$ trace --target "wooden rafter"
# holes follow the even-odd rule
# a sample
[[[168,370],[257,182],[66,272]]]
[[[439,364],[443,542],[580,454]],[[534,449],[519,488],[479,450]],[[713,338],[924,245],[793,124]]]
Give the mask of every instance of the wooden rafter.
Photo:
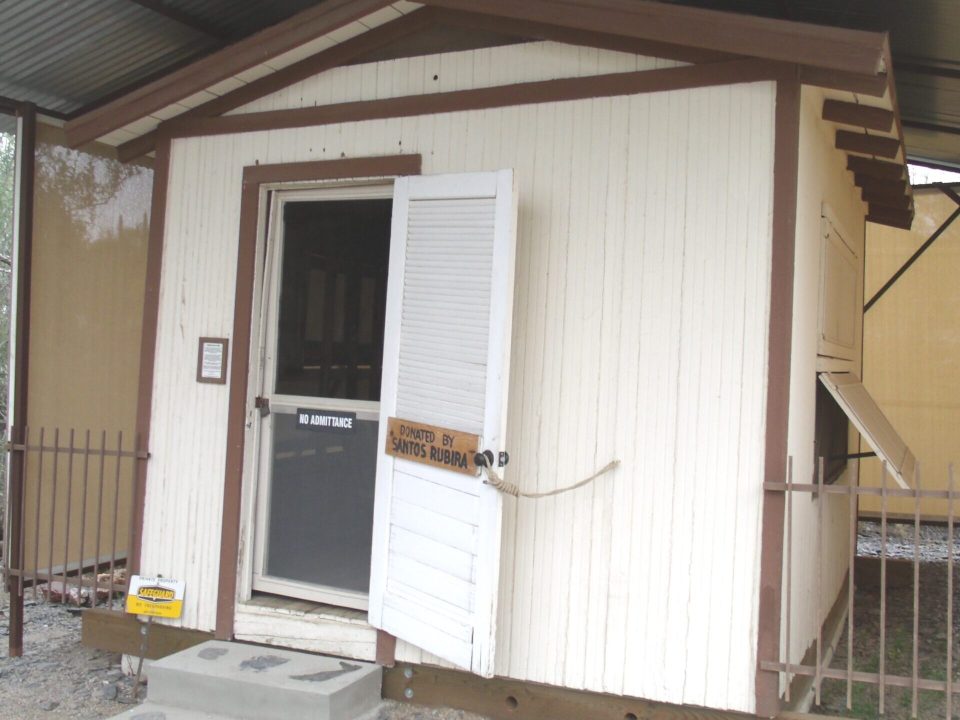
[[[837,149],[885,158],[895,158],[900,154],[901,144],[899,139],[842,130],[837,130],[835,144]]]
[[[886,133],[891,132],[894,126],[894,113],[888,109],[860,104],[829,99],[824,102],[822,116],[824,120]]]
[[[907,180],[905,168],[902,164],[877,160],[851,154],[847,159],[847,170],[864,177],[871,177],[883,180]]]
[[[872,206],[883,207],[888,207],[892,209],[907,210],[911,209],[913,206],[912,198],[904,193],[896,194],[888,194],[862,189],[861,194],[863,200]]]
[[[866,220],[877,224],[881,224],[908,230],[911,228],[914,214],[912,210],[908,211],[887,208],[882,206],[878,206],[870,205]]]
[[[901,194],[906,193],[909,186],[908,180],[903,178],[896,180],[881,179],[871,176],[858,173],[854,173],[854,181],[857,186],[863,189],[867,189],[872,191],[890,194]]]

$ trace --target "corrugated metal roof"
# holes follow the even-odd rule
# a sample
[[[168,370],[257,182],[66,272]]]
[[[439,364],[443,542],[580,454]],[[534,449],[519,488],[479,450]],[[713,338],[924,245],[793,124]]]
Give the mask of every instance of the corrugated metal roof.
[[[11,135],[16,133],[16,128],[17,124],[14,116],[1,112],[0,113],[0,133],[9,134]]]
[[[0,96],[19,101],[31,101],[52,114],[69,115],[264,28],[318,3],[312,0],[4,0],[0,5]]]
[[[0,97],[32,102],[54,114],[69,116],[141,84],[318,3],[318,0],[1,0],[0,5]],[[899,101],[908,153],[913,157],[960,167],[960,0],[663,0],[667,2],[844,27],[890,32]]]

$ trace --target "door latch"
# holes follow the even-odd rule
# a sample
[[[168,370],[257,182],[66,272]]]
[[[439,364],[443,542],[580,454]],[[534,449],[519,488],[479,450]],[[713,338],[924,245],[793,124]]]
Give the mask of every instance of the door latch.
[[[254,402],[254,406],[259,412],[261,418],[268,416],[270,413],[270,403],[269,398],[261,396],[257,396]]]
[[[484,451],[476,453],[474,457],[474,464],[479,467],[494,467],[494,454],[489,450]],[[509,454],[505,451],[500,451],[497,457],[497,467],[505,467],[509,462]]]

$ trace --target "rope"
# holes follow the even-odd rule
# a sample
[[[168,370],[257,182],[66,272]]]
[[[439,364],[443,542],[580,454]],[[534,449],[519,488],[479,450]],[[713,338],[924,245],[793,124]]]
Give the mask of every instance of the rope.
[[[503,493],[514,497],[535,498],[542,498],[562,494],[584,486],[619,466],[621,460],[615,459],[590,476],[572,485],[540,493],[529,493],[520,491],[518,486],[502,479],[493,467],[485,466],[483,468],[487,475],[487,479],[483,481]]]

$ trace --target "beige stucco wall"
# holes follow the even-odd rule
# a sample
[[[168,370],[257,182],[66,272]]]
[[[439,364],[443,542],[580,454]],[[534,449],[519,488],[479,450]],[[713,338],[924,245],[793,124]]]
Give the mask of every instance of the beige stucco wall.
[[[106,147],[90,146],[78,151],[66,148],[60,129],[40,124],[37,145],[31,291],[27,421],[33,446],[39,442],[39,430],[44,427],[44,445],[53,447],[58,427],[60,446],[68,445],[72,429],[76,446],[83,446],[89,429],[91,446],[99,448],[105,431],[108,448],[116,448],[120,431],[126,447],[133,446],[141,323],[152,172],[148,166],[119,164]],[[39,567],[50,565],[50,517],[53,512],[53,567],[78,560],[80,533],[80,505],[83,500],[83,462],[78,456],[73,465],[71,530],[69,546],[65,535],[70,463],[67,454],[60,454],[54,495],[53,453],[43,458],[42,486],[36,454],[27,465],[26,568],[33,567],[33,557],[39,552]],[[114,460],[107,458],[104,463],[105,488],[100,497],[98,458],[89,463],[84,558],[93,558],[98,504],[108,518],[113,513],[114,487],[120,486],[117,551],[126,548],[130,499],[131,461],[124,461],[118,485]],[[113,545],[113,524],[101,524],[101,556]],[[39,485],[41,528],[39,543],[33,539]]]
[[[864,383],[915,455],[920,467],[921,486],[931,489],[947,489],[947,465],[960,459],[960,360],[960,281],[960,222],[954,222],[866,314],[864,333]],[[869,224],[867,234],[865,298],[870,298],[957,208],[957,204],[939,189],[924,189],[915,192],[916,216],[910,232]],[[879,464],[863,463],[863,483],[877,488],[880,484]],[[891,513],[913,514],[913,501],[907,498],[890,498],[888,508]],[[920,512],[931,515],[944,515],[947,501],[925,500]],[[859,505],[862,513],[880,512],[878,498],[864,497]]]

